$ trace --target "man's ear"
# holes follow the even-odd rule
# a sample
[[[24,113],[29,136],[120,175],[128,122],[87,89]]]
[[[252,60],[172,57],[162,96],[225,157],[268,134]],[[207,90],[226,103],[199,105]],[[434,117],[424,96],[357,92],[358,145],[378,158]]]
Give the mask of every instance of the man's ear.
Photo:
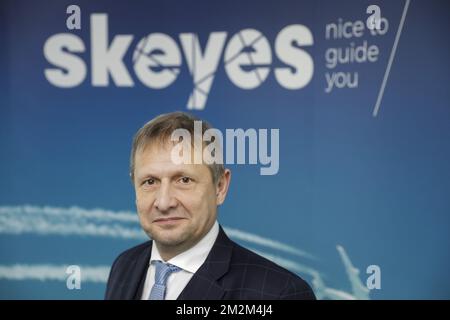
[[[216,203],[217,205],[221,205],[225,200],[227,194],[231,179],[231,172],[229,169],[225,169],[224,173],[219,179],[216,186]]]

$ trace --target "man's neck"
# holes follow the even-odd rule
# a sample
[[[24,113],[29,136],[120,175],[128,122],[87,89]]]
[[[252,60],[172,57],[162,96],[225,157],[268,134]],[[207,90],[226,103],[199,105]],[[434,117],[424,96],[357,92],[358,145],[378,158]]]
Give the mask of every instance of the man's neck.
[[[167,261],[184,252],[192,248],[196,245],[210,233],[215,223],[209,228],[209,230],[208,231],[199,237],[198,237],[197,241],[193,242],[187,242],[177,246],[167,246],[163,244],[159,243],[155,241],[155,244],[162,259],[167,262]]]
[[[185,251],[186,251],[193,247],[198,241],[197,242],[191,245],[179,246],[173,247],[175,246],[164,246],[164,245],[157,242],[155,242],[156,245],[160,255],[162,259],[166,262],[169,260]]]

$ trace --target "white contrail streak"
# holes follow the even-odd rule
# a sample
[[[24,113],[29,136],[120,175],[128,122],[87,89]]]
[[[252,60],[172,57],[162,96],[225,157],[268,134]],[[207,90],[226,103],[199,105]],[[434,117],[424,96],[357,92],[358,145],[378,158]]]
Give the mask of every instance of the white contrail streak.
[[[253,234],[235,229],[230,228],[225,226],[225,230],[228,235],[233,238],[252,243],[268,247],[288,253],[303,257],[309,258],[311,259],[315,259],[315,257],[308,253],[277,241],[266,238]]]
[[[69,275],[66,272],[68,265],[59,265],[41,264],[37,265],[17,264],[12,265],[0,265],[0,279],[11,280],[31,280],[46,281],[50,280],[59,281],[65,281]],[[109,266],[80,266],[81,274],[81,282],[105,283],[108,277],[110,268]]]
[[[147,240],[147,235],[140,229],[138,218],[136,213],[123,211],[117,212],[100,209],[87,210],[75,206],[68,208],[53,207],[47,206],[42,207],[27,205],[21,206],[0,206],[0,233],[11,234],[33,233],[43,235],[69,235],[92,236],[108,237],[128,239]],[[287,253],[303,257],[314,259],[312,255],[288,245],[257,235],[232,228],[225,227],[227,234],[232,238],[248,242]]]
[[[149,239],[139,226],[138,220],[135,214],[119,212],[119,213],[98,209],[90,211],[76,207],[66,208],[39,207],[26,205],[13,207],[0,206],[0,233],[13,234],[33,233],[41,235],[69,235],[94,236],[144,240]]]
[[[11,234],[15,235],[28,233],[42,235],[110,237],[115,238],[143,240],[149,239],[140,227],[136,213],[124,211],[116,212],[100,209],[89,210],[78,207],[63,208],[46,206],[42,207],[27,205],[21,206],[0,206],[0,234]],[[232,238],[244,241],[265,247],[264,250],[249,248],[253,251],[292,271],[312,276],[315,280],[315,289],[320,293],[320,297],[347,299],[355,298],[356,296],[337,289],[329,288],[325,286],[318,271],[297,262],[266,251],[266,248],[298,256],[315,259],[312,255],[280,242],[236,229],[225,227],[227,234]],[[0,265],[0,279],[13,280],[34,280],[45,281],[49,280],[66,281],[68,276],[66,272],[68,265],[36,264],[38,265],[15,264],[13,265]],[[81,281],[103,283],[107,282],[110,266],[81,266]]]

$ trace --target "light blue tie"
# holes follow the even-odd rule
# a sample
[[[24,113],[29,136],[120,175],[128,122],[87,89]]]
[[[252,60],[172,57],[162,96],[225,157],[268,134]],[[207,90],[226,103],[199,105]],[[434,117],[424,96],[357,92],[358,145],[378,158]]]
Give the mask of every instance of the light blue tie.
[[[164,300],[165,296],[166,288],[166,284],[167,280],[171,273],[180,271],[182,269],[174,265],[164,263],[161,261],[155,261],[156,272],[155,273],[155,282],[152,288],[150,293],[149,300]]]

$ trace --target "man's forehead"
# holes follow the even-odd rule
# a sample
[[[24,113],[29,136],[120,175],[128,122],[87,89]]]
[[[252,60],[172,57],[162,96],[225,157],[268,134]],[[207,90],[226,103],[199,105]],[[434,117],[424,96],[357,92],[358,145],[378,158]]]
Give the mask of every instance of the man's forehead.
[[[180,151],[180,142],[173,141],[169,140],[157,140],[148,143],[137,148],[135,154],[135,159],[139,158],[144,159],[147,161],[151,160],[153,162],[171,162],[175,164],[179,162]],[[183,152],[188,152],[190,156],[190,164],[202,164],[203,158],[203,146],[200,148],[196,148],[193,144],[189,149],[185,150],[183,146]],[[195,157],[196,158],[200,159],[200,163],[195,161]]]
[[[150,152],[161,151],[170,152],[172,149],[176,144],[176,142],[171,140],[167,138],[165,139],[160,138],[158,139],[153,139],[149,141],[146,141],[142,143],[137,147],[136,151],[136,155],[139,153],[146,153]]]
[[[172,154],[172,149],[179,143],[169,140],[161,140],[157,139],[149,142],[136,149],[134,160],[135,165],[134,168],[136,176],[139,179],[150,175],[159,176],[173,176],[183,174],[199,177],[205,175],[212,177],[213,174],[210,167],[206,163],[197,164],[194,162],[194,158],[195,148],[192,148],[191,163],[187,164],[183,163],[180,164],[173,161]],[[203,151],[199,150],[200,154]]]
[[[164,144],[151,144],[146,147],[136,151],[135,159],[136,163],[136,170],[143,169],[162,169],[176,171],[190,171],[207,169],[207,166],[203,164],[193,164],[195,163],[187,164],[178,164],[174,162],[171,156],[172,149],[173,147],[172,143]]]
[[[141,164],[150,165],[163,165],[161,164],[170,165],[181,168],[187,165],[184,164],[176,164],[172,159],[171,154],[172,150],[170,146],[164,145],[151,145],[137,150],[135,156],[135,160],[137,165]]]

